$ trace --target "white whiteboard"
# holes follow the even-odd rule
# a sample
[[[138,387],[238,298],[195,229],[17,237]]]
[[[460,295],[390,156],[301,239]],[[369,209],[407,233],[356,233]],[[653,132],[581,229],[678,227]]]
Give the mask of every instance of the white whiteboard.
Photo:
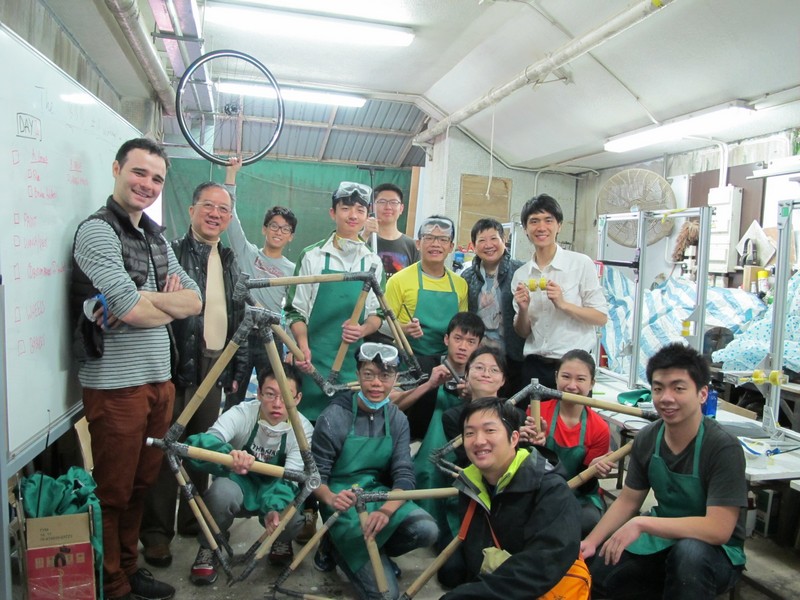
[[[2,278],[5,361],[3,383],[6,413],[7,456],[9,460],[30,445],[42,440],[68,417],[81,399],[71,352],[71,328],[67,298],[73,238],[78,223],[103,204],[113,189],[111,169],[116,150],[126,140],[140,135],[138,131],[23,40],[0,24],[0,107],[0,180],[4,185],[0,206],[0,274]]]

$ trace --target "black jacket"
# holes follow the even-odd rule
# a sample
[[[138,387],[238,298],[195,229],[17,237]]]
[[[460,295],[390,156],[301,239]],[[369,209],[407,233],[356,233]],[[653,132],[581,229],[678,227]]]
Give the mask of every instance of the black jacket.
[[[501,294],[501,307],[503,319],[503,337],[506,355],[516,361],[522,361],[525,339],[520,337],[515,331],[513,325],[515,314],[513,304],[513,291],[510,285],[515,271],[523,265],[522,261],[510,258],[510,252],[506,251],[498,267],[497,276]],[[477,314],[480,291],[485,284],[485,280],[480,270],[481,260],[476,256],[473,260],[471,265],[460,274],[468,282],[468,310]]]
[[[171,244],[178,261],[190,277],[197,283],[203,297],[203,311],[198,315],[173,321],[172,325],[179,353],[179,359],[173,382],[179,387],[197,386],[201,383],[200,368],[204,346],[203,332],[206,295],[207,266],[211,247],[195,240],[190,229],[183,237],[172,241]],[[240,273],[232,249],[223,246],[220,241],[219,246],[220,259],[222,263],[228,321],[226,342],[230,340],[244,317],[245,311],[245,301],[233,302],[233,289]],[[247,341],[246,336],[236,353],[216,384],[229,389],[233,379],[246,386],[249,378]]]
[[[478,497],[477,490],[469,475],[478,471],[473,467],[464,471],[454,483],[459,489],[459,514],[463,518],[471,498],[478,499],[478,505],[464,541],[447,563],[448,573],[461,573],[464,582],[450,581],[450,585],[459,584],[456,588],[443,596],[442,600],[472,599],[527,600],[542,596],[559,582],[579,555],[580,537],[580,506],[566,483],[562,470],[549,465],[543,456],[534,450],[520,465],[509,482],[492,496],[490,510]],[[513,555],[491,574],[479,576],[483,548],[494,546],[489,523],[502,548]]]
[[[75,239],[82,224],[90,220],[97,219],[107,222],[121,240],[123,265],[136,286],[140,290],[147,280],[150,264],[154,266],[154,273],[157,289],[162,290],[166,283],[168,271],[168,261],[167,244],[162,234],[165,228],[157,224],[146,214],[142,213],[138,228],[131,223],[130,217],[118,203],[109,195],[105,205],[87,218],[76,228]],[[87,320],[83,314],[83,302],[99,293],[90,278],[80,269],[74,256],[75,244],[73,240],[72,257],[72,270],[69,295],[70,301],[70,320],[75,324],[73,349],[77,360],[81,363],[89,358],[100,358],[104,350],[103,333],[99,325]],[[172,348],[173,362],[174,367],[174,348]],[[172,329],[167,325],[168,333]]]

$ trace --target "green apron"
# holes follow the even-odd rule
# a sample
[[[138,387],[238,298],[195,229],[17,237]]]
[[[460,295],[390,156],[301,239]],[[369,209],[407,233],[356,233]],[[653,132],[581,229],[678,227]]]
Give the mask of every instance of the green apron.
[[[704,423],[701,421],[694,447],[693,469],[691,474],[675,473],[669,470],[666,463],[659,455],[664,432],[664,423],[661,424],[655,443],[655,450],[650,462],[648,476],[658,503],[650,512],[650,516],[673,518],[706,515],[706,496],[703,490],[699,475],[699,466],[702,443],[704,435]],[[671,547],[677,540],[664,538],[643,533],[626,550],[632,553],[642,555],[652,554]],[[734,566],[745,565],[745,558],[742,541],[731,538],[728,543],[722,546]]]
[[[280,478],[254,473],[242,475],[231,471],[228,477],[240,486],[243,494],[243,500],[242,507],[249,512],[264,512],[262,499],[269,495],[274,487],[281,482]],[[265,463],[278,466],[286,465],[286,448],[287,432],[282,435],[278,452]],[[244,449],[249,453],[255,455],[251,448],[256,436],[259,426],[257,422]]]
[[[545,447],[555,452],[568,474],[568,478],[574,477],[584,470],[584,460],[587,452],[584,444],[586,429],[586,409],[581,410],[581,421],[580,437],[578,445],[574,447],[564,447],[555,442],[555,432],[560,410],[560,402],[556,407],[552,418],[548,435],[546,440]],[[581,504],[591,504],[595,506],[603,513],[606,509],[599,495],[599,487],[596,477],[594,483],[586,492],[580,493],[577,488],[573,491]]]
[[[312,362],[321,375],[326,378],[331,369],[342,340],[341,324],[350,317],[364,283],[360,281],[343,281],[339,282],[319,284],[317,295],[307,323],[308,346],[312,349]],[[311,422],[315,422],[321,412],[329,404],[329,399],[309,375],[303,374],[302,379],[303,398],[298,410]],[[340,384],[355,381],[356,377],[355,362],[349,352],[341,368],[338,380]],[[343,273],[329,268],[330,254],[326,253],[324,267],[321,274]],[[362,256],[359,271],[365,271],[365,262]],[[351,348],[359,346],[361,342],[356,342]]]
[[[437,392],[434,411],[425,436],[414,459],[414,466],[417,489],[432,489],[452,486],[454,479],[448,477],[429,460],[429,456],[436,450],[445,445],[447,441],[442,422],[442,416],[445,411],[453,407],[462,405],[463,401],[459,396],[451,393],[441,385]],[[460,526],[460,520],[458,516],[458,496],[450,498],[438,499],[420,499],[417,503],[433,517],[440,529],[440,535],[445,535],[449,531],[452,535],[448,540],[457,534]],[[455,462],[455,452],[451,452],[443,458],[451,462]]]
[[[418,320],[425,334],[419,338],[409,337],[409,342],[415,354],[422,356],[431,356],[444,354],[447,350],[443,339],[450,321],[459,310],[459,301],[450,271],[445,271],[450,284],[451,292],[445,292],[423,289],[423,279],[421,263],[417,263],[418,277],[418,297],[413,317]]]
[[[380,482],[380,475],[388,470],[391,464],[393,446],[387,406],[383,408],[385,430],[383,436],[377,437],[355,436],[355,423],[358,409],[357,394],[353,393],[353,420],[350,431],[344,442],[341,452],[334,464],[327,484],[334,494],[357,485],[367,491],[391,491]],[[354,507],[342,513],[330,530],[331,539],[353,573],[358,572],[369,560],[366,545],[357,512]],[[385,528],[375,537],[379,548],[383,545],[412,511],[418,508],[412,501],[406,501],[392,516]],[[321,503],[320,510],[325,521],[331,516],[333,510],[327,505]],[[383,502],[367,503],[367,511],[372,512],[383,506]]]

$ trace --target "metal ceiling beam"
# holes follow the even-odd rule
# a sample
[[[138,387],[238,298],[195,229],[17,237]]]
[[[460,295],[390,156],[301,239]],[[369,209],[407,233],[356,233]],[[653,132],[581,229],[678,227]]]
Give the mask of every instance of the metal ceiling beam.
[[[320,144],[320,149],[317,156],[317,161],[322,161],[325,153],[327,149],[328,142],[332,133],[335,120],[338,110],[338,106],[331,107],[328,123],[328,128],[324,135],[323,139]]]
[[[162,106],[167,114],[174,114],[174,93],[168,76],[152,43],[151,43],[142,23],[136,0],[105,0],[105,4],[114,16],[146,75]]]
[[[522,72],[509,82],[496,88],[484,96],[440,121],[434,126],[416,137],[414,143],[421,144],[430,141],[447,130],[450,126],[457,125],[474,115],[495,104],[523,87],[536,82],[555,70],[564,66],[573,60],[587,53],[675,1],[673,0],[641,0],[640,2],[627,9],[600,26],[579,38],[572,40],[545,58],[525,68]]]

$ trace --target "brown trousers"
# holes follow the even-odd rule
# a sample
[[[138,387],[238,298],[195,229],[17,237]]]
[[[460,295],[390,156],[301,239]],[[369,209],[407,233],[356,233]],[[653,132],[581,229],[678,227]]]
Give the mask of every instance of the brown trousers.
[[[94,464],[93,476],[97,484],[96,492],[102,509],[104,555],[103,560],[105,596],[122,596],[130,591],[128,577],[137,571],[139,529],[147,490],[156,481],[163,454],[160,449],[149,447],[144,443],[147,437],[162,438],[168,429],[175,396],[174,384],[166,382],[108,390],[84,388],[83,393],[84,407],[89,426]]]

